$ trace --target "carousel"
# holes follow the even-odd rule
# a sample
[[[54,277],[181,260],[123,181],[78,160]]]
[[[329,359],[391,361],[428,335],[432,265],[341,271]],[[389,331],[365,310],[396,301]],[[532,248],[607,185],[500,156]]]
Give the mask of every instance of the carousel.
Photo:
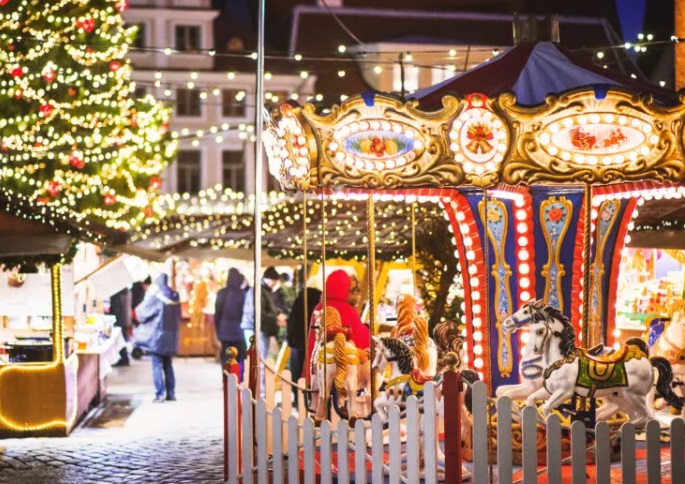
[[[616,294],[622,252],[640,206],[653,197],[680,198],[685,169],[682,120],[685,107],[677,94],[598,66],[552,42],[521,42],[483,65],[415,94],[408,100],[384,93],[361,93],[326,111],[312,104],[284,103],[269,121],[264,137],[270,170],[284,188],[320,199],[325,221],[326,200],[348,197],[367,201],[368,266],[373,269],[377,250],[374,218],[378,201],[392,199],[410,204],[439,203],[449,224],[464,294],[464,319],[441,324],[430,335],[412,293],[397,300],[398,326],[388,335],[376,335],[375,308],[369,307],[369,340],[360,346],[341,311],[324,300],[310,323],[314,345],[308,391],[313,395],[312,415],[326,420],[329,399],[344,418],[364,419],[375,413],[386,419],[388,405],[402,404],[410,395],[421,399],[425,382],[436,384],[438,398],[447,351],[454,351],[465,374],[485,382],[490,398],[505,396],[538,409],[541,422],[554,411],[593,426],[595,421],[615,419],[618,408],[638,429],[654,417],[653,400],[655,391],[677,410],[684,402],[672,389],[673,365],[680,365],[676,351],[652,353],[646,342],[636,338],[619,345],[614,340]],[[369,270],[368,291],[372,301],[375,292],[373,270]],[[680,324],[682,305],[673,308],[673,324]],[[437,415],[446,414],[444,399],[437,404]],[[326,240],[322,240],[322,259],[325,263]],[[469,409],[455,411],[468,418]]]

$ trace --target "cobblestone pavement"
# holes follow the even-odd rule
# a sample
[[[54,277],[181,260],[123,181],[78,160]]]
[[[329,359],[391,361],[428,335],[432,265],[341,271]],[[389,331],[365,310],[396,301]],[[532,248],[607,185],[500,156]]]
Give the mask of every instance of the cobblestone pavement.
[[[123,417],[95,425],[103,409],[91,413],[83,424],[67,438],[37,438],[0,440],[0,483],[15,484],[148,483],[152,484],[213,483],[221,482],[223,469],[222,456],[222,406],[221,375],[218,363],[204,358],[179,358],[174,360],[178,401],[153,404],[152,378],[149,360],[134,361],[131,367],[115,368],[115,373],[110,376],[108,390],[110,397],[104,410],[124,401],[131,408]]]

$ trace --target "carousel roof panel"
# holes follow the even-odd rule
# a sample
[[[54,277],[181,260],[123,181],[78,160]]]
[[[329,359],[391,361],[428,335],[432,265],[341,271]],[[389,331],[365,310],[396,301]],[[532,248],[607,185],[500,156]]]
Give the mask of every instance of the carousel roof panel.
[[[436,85],[416,92],[414,96],[419,102],[422,109],[437,109],[442,107],[442,97],[448,94],[467,94],[477,92],[492,97],[509,91],[516,94],[518,103],[522,105],[535,105],[542,104],[548,95],[561,93],[584,87],[595,87],[598,93],[610,86],[617,86],[638,94],[652,95],[656,102],[667,105],[678,104],[678,97],[676,93],[638,80],[627,75],[597,66],[576,53],[551,42],[521,43],[503,52],[488,62]]]

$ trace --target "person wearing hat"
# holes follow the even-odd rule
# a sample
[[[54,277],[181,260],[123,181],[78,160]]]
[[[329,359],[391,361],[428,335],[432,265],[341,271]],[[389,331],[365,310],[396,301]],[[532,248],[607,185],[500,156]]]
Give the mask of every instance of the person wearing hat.
[[[263,273],[261,284],[261,320],[260,351],[262,359],[267,359],[271,338],[277,336],[279,331],[279,326],[285,325],[285,315],[277,310],[273,300],[273,292],[280,280],[280,275],[274,267],[270,266]],[[254,295],[253,291],[249,291],[246,295],[241,326],[246,333],[254,334],[255,330],[254,323]]]

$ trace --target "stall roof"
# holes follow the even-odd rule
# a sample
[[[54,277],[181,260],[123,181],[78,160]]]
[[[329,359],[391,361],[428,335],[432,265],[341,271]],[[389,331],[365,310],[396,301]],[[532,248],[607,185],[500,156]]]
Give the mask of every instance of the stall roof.
[[[636,93],[653,96],[656,102],[666,105],[678,104],[678,96],[675,92],[655,86],[619,72],[597,66],[576,53],[553,42],[542,42],[538,43],[520,43],[501,53],[488,62],[436,85],[416,92],[413,96],[419,101],[421,108],[429,110],[442,108],[442,97],[448,94],[464,95],[474,93],[480,93],[492,97],[509,91],[516,94],[518,103],[524,105],[535,105],[543,103],[548,95],[562,93],[583,87],[594,86],[598,92],[604,91],[611,86],[619,86]]]
[[[113,244],[120,243],[126,238],[126,234],[93,222],[68,210],[36,204],[19,195],[0,189],[0,263],[3,258],[23,256],[57,255],[65,252],[73,238],[100,244]]]
[[[243,257],[253,246],[254,235],[251,197],[237,206],[202,203],[196,197],[179,205],[158,223],[145,227],[131,239],[131,243],[142,253],[207,257]],[[346,258],[361,258],[366,256],[368,248],[367,235],[367,201],[361,195],[355,199],[326,196],[326,256]],[[263,248],[270,256],[282,258],[302,258],[304,244],[302,215],[303,203],[301,196],[284,198],[273,197],[263,213]],[[385,199],[376,201],[376,240],[377,258],[388,259],[408,256],[411,252],[411,206],[400,199]],[[309,199],[308,204],[307,238],[308,256],[314,259],[320,257],[322,250],[322,216],[320,199]],[[434,223],[446,224],[440,205],[430,203],[417,204],[416,217],[419,235]],[[194,206],[198,210],[190,210]]]

